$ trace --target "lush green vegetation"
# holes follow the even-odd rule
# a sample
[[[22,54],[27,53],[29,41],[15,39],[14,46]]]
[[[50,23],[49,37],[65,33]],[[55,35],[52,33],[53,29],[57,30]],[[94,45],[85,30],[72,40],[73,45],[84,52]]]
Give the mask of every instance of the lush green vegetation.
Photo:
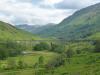
[[[50,45],[48,43],[44,42],[39,42],[41,43],[37,44],[33,47],[33,50],[37,51],[50,50]]]
[[[38,48],[38,50],[30,52],[31,53],[25,52],[27,53],[22,53],[22,54],[15,57],[9,57],[0,61],[0,67],[1,75],[12,75],[10,74],[21,75],[27,74],[34,75],[67,75],[72,75],[76,74],[83,75],[99,75],[100,73],[99,68],[100,70],[100,64],[99,66],[100,60],[100,53],[98,53],[100,49],[99,45],[100,43],[100,41],[85,41],[71,42],[72,41],[63,44],[60,44],[55,42],[49,43],[41,42],[36,44],[33,48],[36,47]],[[58,51],[61,50],[60,52]],[[11,46],[13,46],[12,44]],[[40,47],[37,47],[38,46]],[[50,52],[51,51],[53,52]]]
[[[20,55],[23,50],[25,50],[26,47],[23,45],[23,46],[20,44],[16,42],[7,41],[3,42],[1,40],[0,45],[0,60],[3,59],[1,60],[8,58],[6,57],[10,57]]]
[[[62,44],[55,42],[41,42],[39,43],[34,46],[33,47],[33,51],[50,51],[58,53],[60,53],[64,52],[64,47],[66,47]]]
[[[41,39],[35,35],[32,34],[22,30],[18,29],[11,25],[7,23],[3,22],[0,21],[0,40],[28,40]]]
[[[30,71],[27,73],[31,74],[30,73],[31,70],[33,74],[34,73],[34,69],[37,68],[42,64],[44,65],[50,60],[54,57],[58,56],[57,55],[56,53],[48,52],[32,52],[34,53],[23,55],[22,55],[15,57],[10,57],[5,60],[0,60],[0,75],[4,75],[2,74],[6,75],[7,73],[7,75],[11,74],[15,74],[14,73],[18,75],[19,75],[21,71],[20,70],[24,71],[25,72]],[[26,74],[22,72],[21,75],[22,75]]]
[[[76,75],[74,74],[78,75],[76,74],[83,75],[99,75],[100,73],[99,68],[100,70],[100,53],[98,53],[98,50],[100,50],[99,43],[100,45],[100,41],[94,43],[84,42],[74,43],[70,43],[65,46],[65,51],[62,52],[64,53],[62,53],[57,57],[53,58],[51,61],[46,64],[46,68],[45,69],[42,67],[44,69],[40,70],[37,71],[39,74],[36,75]]]

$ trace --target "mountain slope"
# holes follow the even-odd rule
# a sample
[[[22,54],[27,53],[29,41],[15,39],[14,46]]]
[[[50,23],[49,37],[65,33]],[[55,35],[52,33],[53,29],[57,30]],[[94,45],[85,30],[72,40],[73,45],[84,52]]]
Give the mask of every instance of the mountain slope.
[[[0,40],[30,40],[28,39],[32,40],[30,39],[35,39],[38,38],[32,35],[32,34],[21,30],[16,28],[16,27],[13,26],[7,23],[0,21]]]
[[[86,8],[80,10],[76,12],[71,16],[65,19],[59,24],[55,26],[45,29],[40,32],[36,33],[37,34],[42,36],[43,37],[54,37],[66,39],[80,39],[87,38],[100,32],[100,3],[93,5]]]

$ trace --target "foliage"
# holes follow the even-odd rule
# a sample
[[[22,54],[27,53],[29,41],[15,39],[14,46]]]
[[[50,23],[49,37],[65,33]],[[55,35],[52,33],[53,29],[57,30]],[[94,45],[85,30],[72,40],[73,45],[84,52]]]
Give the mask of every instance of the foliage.
[[[88,42],[84,41],[85,42],[80,41],[79,42],[75,42],[67,44],[66,47],[66,51],[70,49],[70,50],[74,50],[72,51],[77,54],[77,52],[85,53],[89,53],[94,51],[95,47],[92,42],[93,41]]]
[[[98,39],[95,43],[95,52],[100,52],[100,41]]]
[[[70,50],[67,50],[66,54],[67,58],[71,58],[74,54],[73,50],[69,49]]]
[[[10,56],[16,56],[21,54],[21,53],[24,49],[24,45],[22,45],[16,42],[10,41],[5,41],[7,42],[2,42],[0,45],[0,59],[4,59]]]
[[[25,68],[25,65],[23,61],[21,60],[19,60],[18,63],[18,68],[21,69]]]
[[[19,29],[15,27],[14,26],[4,22],[0,21],[0,40],[27,40],[40,39],[40,38],[30,33]]]
[[[6,50],[0,49],[0,60],[2,60],[8,57],[8,51]]]
[[[64,61],[64,56],[62,55],[60,55],[54,58],[49,62],[46,64],[46,68],[49,69],[55,68],[60,66],[63,65],[64,65],[65,59]]]
[[[60,44],[55,43],[51,43],[51,51],[55,52],[60,53],[64,52],[65,48],[65,46]]]
[[[33,49],[33,50],[38,51],[49,50],[50,48],[49,44],[45,42],[40,42],[40,43],[35,45]]]
[[[40,65],[41,64],[44,64],[44,57],[42,56],[40,56],[38,61]]]

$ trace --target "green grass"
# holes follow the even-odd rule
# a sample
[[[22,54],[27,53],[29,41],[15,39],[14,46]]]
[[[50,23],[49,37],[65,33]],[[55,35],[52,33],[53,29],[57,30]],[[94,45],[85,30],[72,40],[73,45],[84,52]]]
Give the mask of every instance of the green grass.
[[[3,70],[5,71],[0,71],[0,75],[34,75],[34,70],[35,72],[34,68],[32,68],[35,63],[37,62],[39,57],[42,56],[44,57],[44,61],[45,63],[43,64],[47,64],[46,63],[50,61],[48,60],[50,60],[56,56],[58,55],[58,54],[51,52],[45,52],[47,51],[43,52],[39,51],[37,52],[33,52],[33,54],[21,55],[22,56],[13,57],[9,57],[8,59],[0,61],[1,64],[6,64],[7,61],[11,59],[15,60],[17,63],[18,60],[22,60],[24,63],[29,64],[27,65],[31,67],[29,68],[18,70],[5,70],[7,71]]]
[[[7,23],[0,21],[0,40],[28,40],[41,39],[39,37],[30,33],[19,29]]]
[[[100,32],[96,33],[89,37],[87,38],[92,39],[99,40],[100,38]]]
[[[71,59],[71,63],[70,64],[66,63],[64,64],[66,65],[61,66],[56,69],[55,70],[55,74],[53,75],[63,75],[63,73],[68,73],[65,75],[100,75],[100,53],[92,53],[94,54],[90,54],[82,55],[75,56]]]
[[[76,55],[72,57],[70,65],[68,62],[67,64],[67,59],[65,64],[54,69],[54,73],[53,75],[63,75],[65,73],[66,73],[65,75],[100,75],[100,53],[91,53],[87,54],[82,54]],[[13,59],[16,59],[16,61],[20,59],[20,58],[24,60],[23,61],[29,64],[30,64],[30,66],[36,62],[38,60],[39,56],[43,55],[45,58],[45,62],[47,62],[57,55],[57,54],[50,52],[34,52],[34,54],[22,56],[14,57]],[[17,70],[13,70],[2,72],[1,71],[0,75],[36,75],[34,74],[35,72],[34,68],[26,68],[28,69]],[[53,74],[44,74],[47,75],[51,75]],[[11,59],[12,58],[9,58],[7,59]],[[4,61],[3,61],[1,62],[6,62]]]
[[[24,69],[22,70],[13,71],[9,71],[1,73],[0,74],[1,75],[34,75],[35,71],[34,73],[34,69],[25,69],[27,70]]]
[[[31,65],[29,66],[33,66],[33,64],[34,64],[39,60],[37,59],[41,56],[45,57],[44,58],[45,63],[49,60],[56,56],[58,54],[50,52],[46,52],[36,51],[38,52],[34,52],[31,54],[22,55],[15,57],[10,57],[5,60],[1,61],[0,60],[1,63],[5,63],[9,60],[12,59],[16,61],[16,62],[20,60],[21,60],[25,63]]]

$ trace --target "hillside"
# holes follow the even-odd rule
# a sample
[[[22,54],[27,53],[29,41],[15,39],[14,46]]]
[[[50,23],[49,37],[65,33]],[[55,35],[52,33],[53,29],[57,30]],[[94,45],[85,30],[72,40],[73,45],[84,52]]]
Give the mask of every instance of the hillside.
[[[100,18],[100,3],[93,5],[86,8],[84,8],[76,12],[72,15],[65,19],[59,24],[51,27],[49,28],[43,29],[39,32],[34,33],[37,34],[43,37],[54,37],[62,39],[82,39],[87,38],[91,36],[92,38],[93,36],[95,40],[95,36],[95,35],[100,32],[100,20],[99,22]],[[98,36],[99,39],[99,35],[96,36],[96,37]]]
[[[23,31],[19,29],[18,29],[15,27],[7,23],[0,21],[0,40],[27,40],[31,39],[29,40],[34,39],[39,38],[34,35],[25,31]]]

